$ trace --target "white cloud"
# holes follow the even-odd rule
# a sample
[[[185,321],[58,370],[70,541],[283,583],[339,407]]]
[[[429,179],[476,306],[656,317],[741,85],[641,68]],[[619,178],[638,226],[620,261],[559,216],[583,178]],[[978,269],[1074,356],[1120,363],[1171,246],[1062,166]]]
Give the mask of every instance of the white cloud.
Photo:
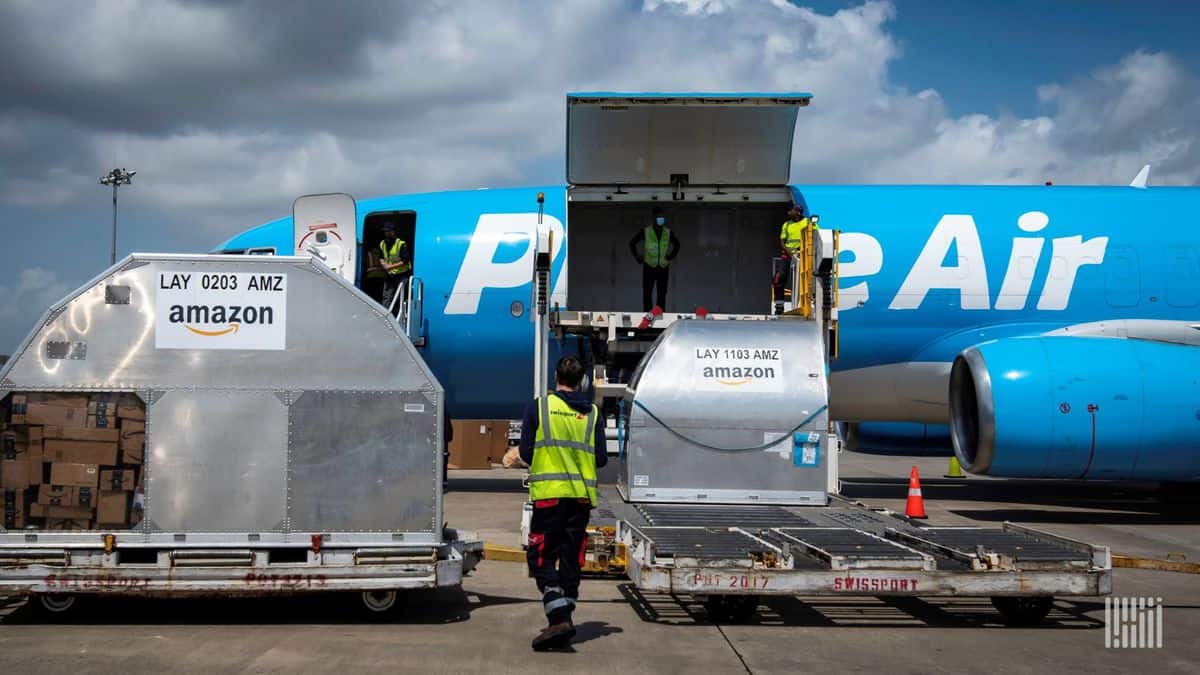
[[[0,332],[11,344],[0,343],[0,353],[9,354],[18,346],[17,342],[26,330],[32,328],[32,321],[51,305],[64,297],[69,290],[67,286],[59,281],[55,272],[39,267],[25,268],[18,274],[15,283],[9,286],[0,285],[0,321],[5,324]],[[17,326],[18,323],[28,323],[29,325]]]
[[[77,149],[64,141],[50,153],[23,149],[41,163],[22,176],[0,178],[0,199],[10,203],[70,204],[112,160],[139,171],[136,189],[142,203],[169,214],[174,227],[212,227],[215,240],[269,215],[285,214],[294,196],[309,191],[345,190],[362,195],[563,180],[564,91],[585,89],[734,90],[809,90],[816,93],[812,107],[802,112],[796,139],[794,177],[799,182],[1039,183],[1047,178],[1060,182],[1125,183],[1146,162],[1155,163],[1154,184],[1200,182],[1200,152],[1193,140],[1200,106],[1195,78],[1167,55],[1139,52],[1073,82],[1048,83],[1034,92],[1046,109],[1042,116],[950,115],[936,90],[907,91],[890,81],[887,68],[901,54],[888,26],[898,13],[892,3],[871,1],[827,16],[780,0],[647,0],[640,8],[624,3],[562,2],[557,4],[465,2],[407,5],[403,16],[384,17],[385,7],[369,2],[361,22],[350,15],[360,7],[343,5],[341,20],[360,31],[333,44],[298,31],[287,35],[265,34],[264,18],[227,5],[101,2],[65,21],[72,49],[45,40],[26,44],[30,64],[44,54],[56,71],[42,86],[51,105],[56,87],[75,91],[119,84],[123,96],[53,109],[72,120]],[[62,5],[21,4],[37,25],[52,25]],[[0,162],[19,137],[0,106]],[[110,125],[107,104],[143,126]],[[123,45],[119,58],[108,58],[111,44]]]

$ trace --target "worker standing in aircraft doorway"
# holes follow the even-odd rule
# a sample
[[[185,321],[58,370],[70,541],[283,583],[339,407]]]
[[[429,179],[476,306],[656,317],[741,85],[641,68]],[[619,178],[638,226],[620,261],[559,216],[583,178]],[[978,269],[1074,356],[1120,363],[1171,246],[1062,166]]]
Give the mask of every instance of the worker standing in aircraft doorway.
[[[396,225],[389,221],[384,223],[382,227],[384,238],[380,244],[380,248],[382,256],[381,264],[387,274],[383,287],[382,298],[382,306],[390,309],[395,300],[396,310],[400,308],[403,302],[406,283],[412,275],[411,259],[407,243],[397,237]],[[400,298],[396,299],[398,293]]]
[[[808,218],[802,205],[793,205],[788,214],[788,219],[783,223],[780,234],[781,256],[776,260],[773,278],[775,313],[782,314],[786,287],[790,287],[795,256],[802,255],[806,237],[810,228],[815,231],[819,227]]]
[[[560,359],[556,367],[554,392],[531,401],[525,409],[518,452],[521,460],[529,465],[529,498],[533,505],[526,551],[529,570],[541,594],[548,625],[532,640],[532,649],[539,651],[567,647],[576,632],[572,617],[578,596],[587,541],[586,532],[591,510],[597,505],[597,469],[607,464],[604,418],[592,402],[580,389],[585,367],[577,357],[568,356]]]
[[[661,208],[655,207],[652,212],[652,224],[638,231],[629,243],[631,255],[643,265],[642,297],[643,311],[650,312],[655,305],[665,312],[667,288],[669,277],[669,266],[678,254],[680,249],[679,241],[675,235],[666,225],[666,220]],[[652,304],[652,291],[656,291],[656,303]],[[639,243],[643,252],[638,252]]]

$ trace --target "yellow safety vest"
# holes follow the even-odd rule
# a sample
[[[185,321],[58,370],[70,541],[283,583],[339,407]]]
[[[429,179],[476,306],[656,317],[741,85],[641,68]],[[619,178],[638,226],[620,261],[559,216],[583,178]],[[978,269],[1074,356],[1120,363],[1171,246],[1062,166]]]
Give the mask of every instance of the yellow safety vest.
[[[805,231],[811,226],[815,231],[818,227],[812,226],[811,221],[806,217],[798,221],[789,220],[784,223],[781,230],[781,239],[785,239],[785,247],[790,251],[794,253],[800,250],[803,245]]]
[[[670,241],[670,229],[664,226],[660,236],[656,237],[653,227],[647,226],[644,231],[644,262],[646,266],[665,268],[669,266],[670,262],[667,258]]]
[[[595,424],[598,412],[594,403],[586,415],[578,412],[559,396],[548,395],[538,400],[538,427],[535,437],[533,460],[530,469],[529,492],[531,501],[553,499],[588,499],[593,507],[597,504],[597,471],[594,451],[595,437]]]
[[[401,249],[405,244],[404,240],[396,239],[389,250],[386,239],[380,242],[380,247],[383,257],[383,262],[390,265],[400,262],[400,253]],[[411,269],[411,264],[406,264],[402,266],[387,270],[388,275],[400,275],[408,273]]]

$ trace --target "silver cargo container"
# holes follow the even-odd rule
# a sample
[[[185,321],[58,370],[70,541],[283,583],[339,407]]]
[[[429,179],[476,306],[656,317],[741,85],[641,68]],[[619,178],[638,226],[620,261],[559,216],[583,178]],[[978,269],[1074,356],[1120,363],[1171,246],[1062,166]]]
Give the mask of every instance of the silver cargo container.
[[[143,520],[130,530],[0,531],[0,591],[47,594],[119,592],[160,593],[348,590],[379,591],[363,601],[385,609],[395,589],[456,584],[478,559],[482,547],[443,530],[441,467],[445,410],[442,387],[393,319],[368,297],[312,258],[149,254],[133,254],[52,307],[0,373],[0,402],[14,392],[130,392],[147,405]]]

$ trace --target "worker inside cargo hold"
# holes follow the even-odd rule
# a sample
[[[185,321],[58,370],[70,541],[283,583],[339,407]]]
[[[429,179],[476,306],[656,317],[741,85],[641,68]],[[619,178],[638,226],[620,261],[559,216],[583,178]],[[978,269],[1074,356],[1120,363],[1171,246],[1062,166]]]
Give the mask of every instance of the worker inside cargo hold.
[[[521,460],[529,465],[529,497],[533,507],[526,553],[530,573],[542,594],[547,625],[532,641],[533,650],[541,651],[568,646],[576,631],[572,618],[578,597],[590,511],[597,505],[597,469],[607,463],[604,418],[580,388],[585,368],[578,358],[568,356],[561,358],[556,367],[554,392],[530,402],[525,409],[518,452]],[[511,457],[505,456],[505,465],[511,465]]]
[[[816,230],[816,225],[806,215],[803,205],[796,204],[789,210],[788,218],[781,227],[780,240],[781,255],[775,262],[773,274],[773,283],[776,314],[783,314],[783,305],[793,273],[792,267],[796,256],[802,255],[810,228]]]
[[[629,242],[630,252],[637,261],[642,264],[642,310],[649,313],[655,305],[663,312],[666,308],[666,299],[670,264],[677,256],[680,250],[679,238],[666,225],[666,218],[661,208],[653,207],[651,224],[638,231]]]
[[[412,266],[407,242],[398,238],[396,224],[387,220],[382,227],[384,237],[380,244],[381,264],[386,273],[383,286],[382,299],[383,306],[392,309],[393,314],[397,314],[403,301],[407,283],[412,273]]]

